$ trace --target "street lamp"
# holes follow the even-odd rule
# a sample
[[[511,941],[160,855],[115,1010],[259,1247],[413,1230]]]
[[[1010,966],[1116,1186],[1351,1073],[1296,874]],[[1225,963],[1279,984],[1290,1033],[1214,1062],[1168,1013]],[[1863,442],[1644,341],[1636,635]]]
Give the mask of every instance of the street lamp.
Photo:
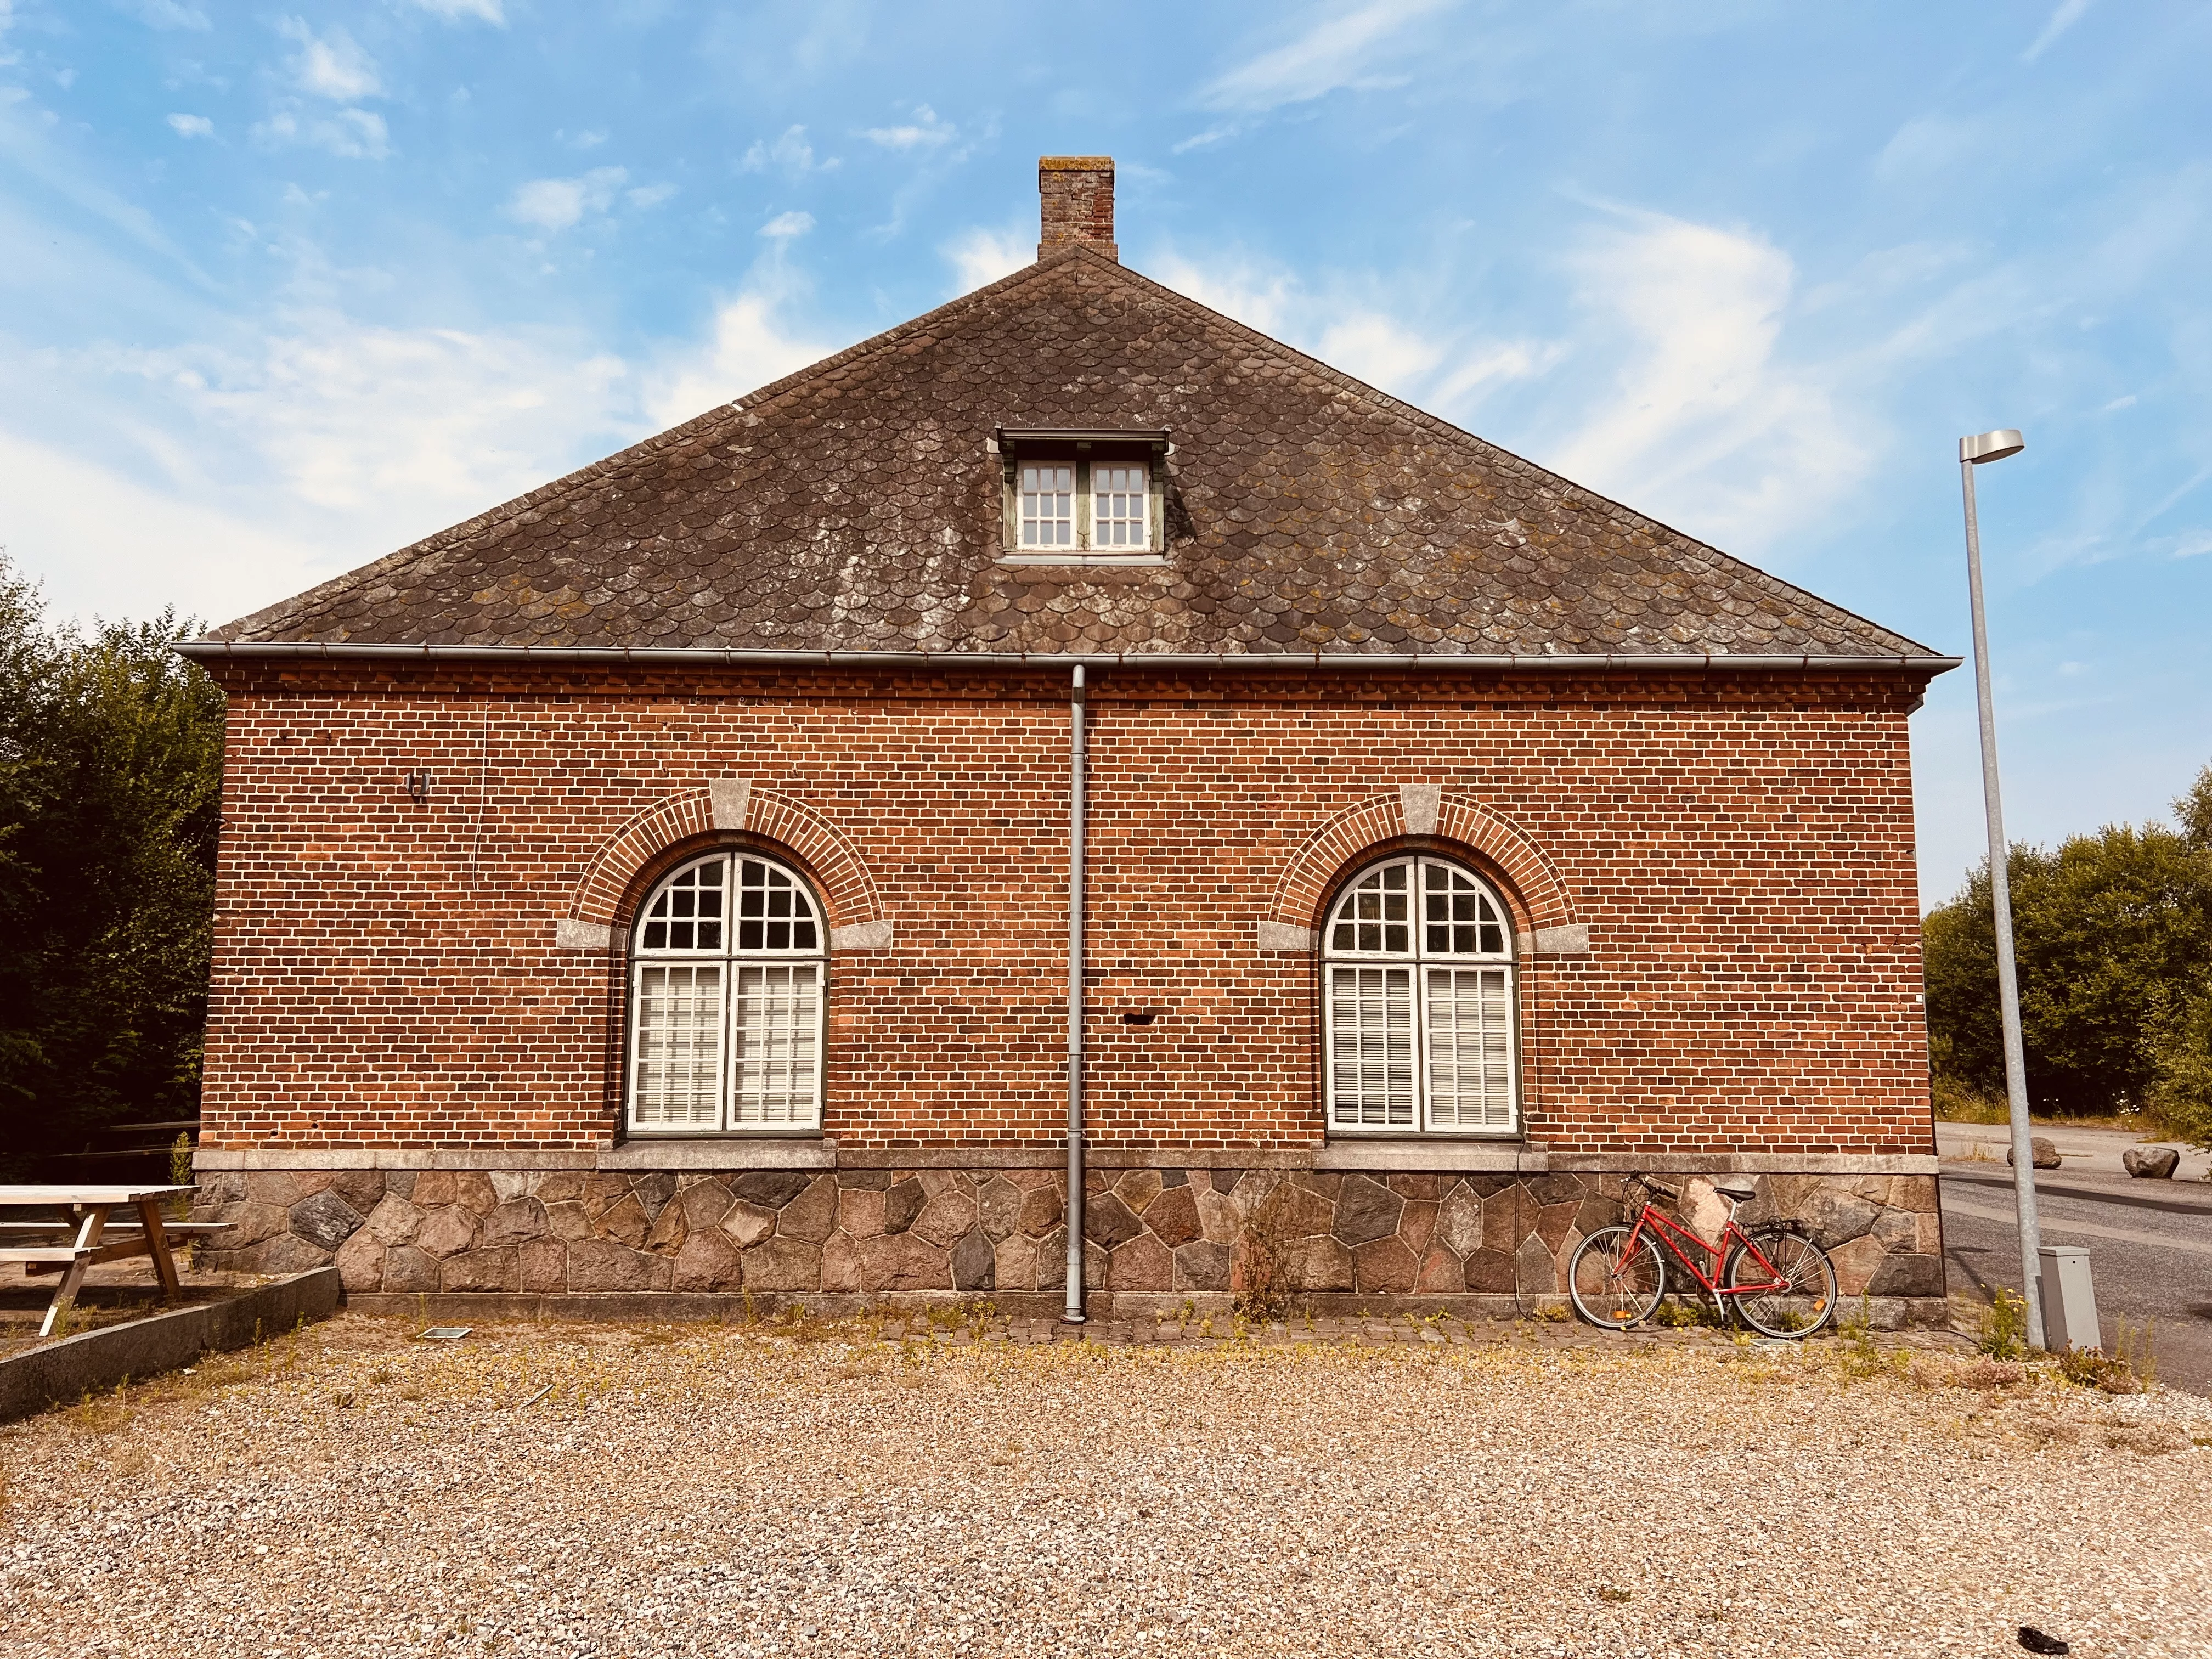
[[[2031,1133],[2008,885],[2008,851],[2002,823],[1990,666],[1982,589],[1974,467],[2010,457],[2025,448],[2021,432],[2008,428],[1960,439],[1959,447],[1964,504],[1969,583],[1997,969],[2020,1246],[2029,1345],[2040,1349],[2045,1340],[2039,1283],[2039,1238]]]

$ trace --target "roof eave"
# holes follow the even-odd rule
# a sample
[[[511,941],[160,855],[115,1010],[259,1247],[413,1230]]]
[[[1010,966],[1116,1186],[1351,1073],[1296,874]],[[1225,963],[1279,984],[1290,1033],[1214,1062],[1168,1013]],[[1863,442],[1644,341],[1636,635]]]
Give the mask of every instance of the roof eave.
[[[732,648],[456,645],[300,641],[252,642],[204,639],[179,643],[174,648],[184,656],[205,661],[245,659],[319,659],[332,660],[492,661],[706,666],[787,665],[866,667],[1235,667],[1312,670],[1394,668],[1457,672],[1560,672],[1681,671],[1782,672],[1852,671],[1936,676],[1962,665],[1963,658],[1939,655],[1705,654],[1702,653],[1471,655],[1450,653],[1001,653],[849,650],[754,650]]]

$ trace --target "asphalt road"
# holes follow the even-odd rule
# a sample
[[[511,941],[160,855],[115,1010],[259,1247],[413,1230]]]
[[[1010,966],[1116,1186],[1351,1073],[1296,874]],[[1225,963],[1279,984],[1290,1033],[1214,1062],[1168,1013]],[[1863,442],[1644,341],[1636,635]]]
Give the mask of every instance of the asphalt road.
[[[2172,1386],[2212,1394],[2212,1187],[2197,1181],[2143,1181],[2094,1170],[2062,1168],[2036,1172],[2039,1231],[2044,1243],[2086,1246],[2090,1251],[2094,1288],[2106,1352],[2114,1351],[2120,1319],[2138,1329],[2150,1321],[2160,1378]],[[1986,1297],[1998,1285],[2019,1291],[2021,1277],[2011,1172],[2005,1165],[1945,1159],[1941,1179],[1945,1244],[1954,1290],[1975,1289]]]

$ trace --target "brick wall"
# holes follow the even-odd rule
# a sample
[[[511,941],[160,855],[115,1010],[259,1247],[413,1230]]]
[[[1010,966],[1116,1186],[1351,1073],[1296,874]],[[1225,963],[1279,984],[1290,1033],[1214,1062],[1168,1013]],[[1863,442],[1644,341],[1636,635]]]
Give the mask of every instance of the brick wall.
[[[703,792],[728,777],[789,805],[787,822],[862,868],[817,873],[838,903],[874,906],[894,945],[835,957],[824,1132],[844,1146],[1050,1146],[1063,1120],[1067,708],[1059,674],[514,669],[240,661],[216,665],[232,705],[204,1111],[206,1148],[594,1146],[616,1133],[620,967],[608,954],[556,948],[556,923],[592,915],[614,843],[652,815],[710,835]],[[1308,870],[1370,835],[1403,840],[1403,786],[1435,787],[1437,833],[1473,842],[1526,928],[1587,926],[1589,953],[1524,963],[1522,1025],[1527,1133],[1554,1152],[1650,1158],[1718,1152],[1872,1155],[1929,1152],[1906,720],[1918,684],[1881,676],[1315,676],[1261,669],[1236,674],[1096,672],[1091,695],[1091,1125],[1099,1145],[1290,1148],[1321,1139],[1316,964],[1304,954],[1259,949],[1257,924],[1312,902]],[[422,805],[404,787],[416,768],[434,778]]]

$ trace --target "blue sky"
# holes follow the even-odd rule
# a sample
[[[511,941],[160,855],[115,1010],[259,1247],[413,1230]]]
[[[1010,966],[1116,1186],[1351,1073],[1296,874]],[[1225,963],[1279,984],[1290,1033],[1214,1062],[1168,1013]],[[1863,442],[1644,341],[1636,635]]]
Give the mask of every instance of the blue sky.
[[[939,302],[1032,257],[1038,154],[1112,153],[1125,261],[1518,452],[1950,653],[1967,644],[1954,440],[2018,424],[2029,450],[1979,475],[2011,830],[2027,840],[2159,815],[2212,754],[2212,7],[2148,0],[1832,6],[1680,0],[1070,6],[411,0],[226,4],[218,0],[0,0],[0,539],[64,613],[142,616],[165,605],[225,620],[382,553]],[[1915,722],[1924,899],[1954,891],[1981,837],[1971,682],[1941,679]]]

